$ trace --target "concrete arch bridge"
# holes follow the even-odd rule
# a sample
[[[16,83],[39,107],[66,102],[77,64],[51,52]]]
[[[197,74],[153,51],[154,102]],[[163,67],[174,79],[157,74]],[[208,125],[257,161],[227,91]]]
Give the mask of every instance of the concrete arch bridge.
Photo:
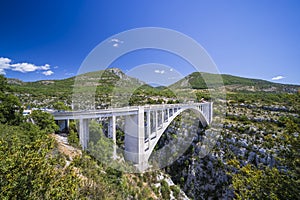
[[[134,163],[141,171],[148,167],[148,160],[155,146],[166,129],[175,118],[182,112],[186,110],[191,110],[196,113],[203,126],[207,126],[212,122],[213,112],[213,102],[206,102],[204,103],[174,104],[149,105],[143,106],[136,106],[119,108],[115,108],[99,110],[90,110],[66,112],[56,112],[52,113],[55,119],[61,128],[68,127],[69,120],[79,120],[79,135],[80,143],[83,149],[87,148],[89,140],[89,123],[90,119],[109,118],[108,137],[112,139],[114,143],[114,156],[116,156],[116,117],[123,116],[125,117],[125,124],[124,128],[125,136],[125,159]]]

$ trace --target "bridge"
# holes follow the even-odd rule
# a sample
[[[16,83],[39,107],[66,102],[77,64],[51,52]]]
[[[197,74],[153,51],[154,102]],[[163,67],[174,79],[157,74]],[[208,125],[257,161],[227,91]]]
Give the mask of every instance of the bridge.
[[[66,112],[56,112],[52,113],[56,121],[63,127],[68,127],[69,120],[79,120],[79,137],[80,143],[83,149],[87,149],[89,140],[89,121],[93,119],[101,119],[105,118],[109,119],[108,132],[108,137],[112,139],[114,144],[113,156],[116,157],[116,117],[125,116],[125,128],[124,126],[125,138],[124,144],[125,148],[125,159],[132,162],[142,171],[148,167],[148,160],[155,146],[166,129],[175,118],[182,112],[186,110],[191,110],[196,113],[203,126],[207,126],[211,123],[213,115],[212,102],[206,102],[204,103],[176,104],[146,105],[147,106],[134,106],[119,108],[115,108],[99,110],[90,110]]]

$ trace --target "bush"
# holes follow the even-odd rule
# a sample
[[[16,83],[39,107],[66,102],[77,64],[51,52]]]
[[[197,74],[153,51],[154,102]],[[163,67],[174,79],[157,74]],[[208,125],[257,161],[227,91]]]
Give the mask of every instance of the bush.
[[[163,199],[170,199],[170,189],[168,183],[164,180],[162,180],[161,185],[161,191]]]
[[[177,199],[178,199],[180,192],[180,190],[178,186],[172,185],[174,186],[170,186],[170,187],[173,192],[173,196]]]
[[[43,130],[47,133],[53,133],[59,130],[59,128],[57,124],[55,123],[54,118],[50,113],[45,112],[38,110],[34,110],[30,116],[33,120],[35,125],[36,124],[42,130]]]

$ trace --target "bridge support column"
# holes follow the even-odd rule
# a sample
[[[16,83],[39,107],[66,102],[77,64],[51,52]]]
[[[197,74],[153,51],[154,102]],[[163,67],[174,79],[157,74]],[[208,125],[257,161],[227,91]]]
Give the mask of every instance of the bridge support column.
[[[151,117],[150,111],[148,111],[147,114],[147,128],[146,133],[147,131],[146,137],[149,138],[150,141],[151,129],[151,121],[150,117]]]
[[[144,130],[145,132],[144,123],[144,109],[143,107],[139,107],[138,112],[138,114],[134,115],[130,115],[125,117],[125,159],[134,163],[140,171],[144,171],[148,166],[148,164],[145,152],[145,145]]]
[[[164,121],[165,115],[164,117],[165,113],[164,115],[164,109],[162,109],[161,113],[162,111],[161,116],[161,120],[162,126],[163,128]]]
[[[158,126],[158,112],[156,109],[155,114],[155,138],[157,136]]]
[[[169,108],[167,108],[166,113],[167,117],[167,121],[166,122],[170,121],[169,120]]]
[[[210,118],[209,119],[209,123],[211,123],[213,119],[213,102],[210,102],[210,116],[209,114]]]
[[[79,119],[79,137],[80,143],[83,149],[85,150],[87,148],[89,139],[89,119]]]
[[[116,116],[113,115],[109,120],[108,133],[108,137],[112,139],[113,139],[113,158],[115,159],[117,158],[117,154],[116,149],[117,149],[116,142]]]

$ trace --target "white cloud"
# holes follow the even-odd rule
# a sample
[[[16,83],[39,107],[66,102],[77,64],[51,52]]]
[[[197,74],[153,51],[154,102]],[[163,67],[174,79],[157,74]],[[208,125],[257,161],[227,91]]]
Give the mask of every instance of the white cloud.
[[[45,71],[47,71],[42,73],[46,75],[47,76],[52,74],[54,73],[50,70],[50,65],[48,64],[44,64],[46,65],[39,66],[29,63],[17,63],[13,64],[11,63],[12,61],[11,59],[7,58],[0,57],[0,74],[4,74],[6,73],[5,70],[9,70],[16,71],[24,73],[38,71],[38,70]]]
[[[155,71],[154,69],[154,72],[160,74],[164,74],[166,72],[163,70],[156,69]]]
[[[0,57],[0,74],[6,74],[5,71],[5,69],[9,69],[10,68],[10,64],[11,60],[8,58],[6,58]]]
[[[114,38],[110,40],[112,41],[110,42],[122,43],[124,42],[116,38]]]
[[[42,72],[42,74],[46,75],[44,76],[49,76],[53,74],[54,72],[50,70],[47,71]]]
[[[271,79],[273,80],[280,80],[285,78],[286,77],[279,75],[281,76],[276,76]]]
[[[18,71],[23,73],[36,71],[39,70],[48,70],[50,69],[50,65],[46,64],[42,66],[37,66],[33,64],[27,63],[18,63],[14,64],[10,64],[10,69],[14,71]]]
[[[171,73],[173,70],[173,68],[170,68]]]
[[[115,47],[119,47],[120,43],[121,44],[125,42],[116,38],[114,38],[109,41],[111,42],[114,44],[111,46]]]

